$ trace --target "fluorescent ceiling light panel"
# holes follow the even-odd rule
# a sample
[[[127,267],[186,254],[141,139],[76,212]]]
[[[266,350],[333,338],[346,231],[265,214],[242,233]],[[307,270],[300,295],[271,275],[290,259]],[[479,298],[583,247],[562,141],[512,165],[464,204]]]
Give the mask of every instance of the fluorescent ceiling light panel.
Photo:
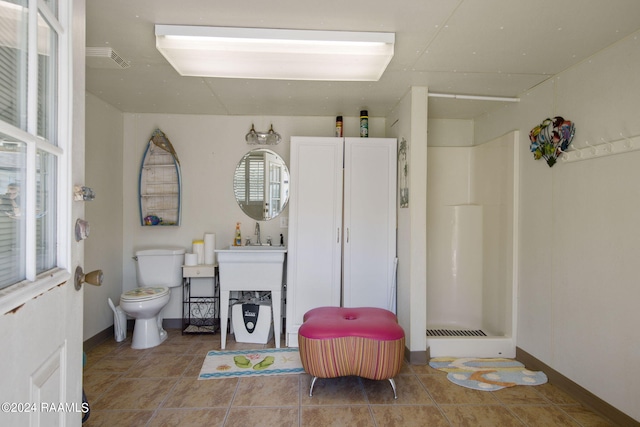
[[[389,33],[268,29],[169,25],[155,25],[156,47],[179,73],[184,76],[262,79],[345,81],[375,81],[379,80],[394,54],[395,33]]]

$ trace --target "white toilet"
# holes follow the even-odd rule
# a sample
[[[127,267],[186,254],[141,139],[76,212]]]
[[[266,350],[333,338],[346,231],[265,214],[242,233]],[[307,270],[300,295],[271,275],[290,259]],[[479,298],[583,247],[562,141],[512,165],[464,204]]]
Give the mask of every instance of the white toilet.
[[[135,322],[131,347],[135,349],[144,349],[157,346],[167,338],[167,333],[162,327],[162,319],[161,311],[169,301],[171,288],[183,286],[182,267],[184,260],[185,249],[177,247],[139,250],[135,252],[137,281],[139,287],[122,294],[120,300],[120,308],[130,317],[134,318]]]

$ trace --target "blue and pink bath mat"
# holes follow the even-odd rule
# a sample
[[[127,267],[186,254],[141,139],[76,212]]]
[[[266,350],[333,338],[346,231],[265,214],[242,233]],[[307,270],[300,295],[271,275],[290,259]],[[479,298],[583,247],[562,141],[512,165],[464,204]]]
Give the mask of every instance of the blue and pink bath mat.
[[[447,372],[447,379],[455,384],[472,389],[486,391],[493,391],[518,385],[539,385],[547,382],[547,377],[543,372],[531,371],[525,368],[523,364],[513,359],[497,358],[463,358],[442,357],[430,359],[429,365],[433,368]]]

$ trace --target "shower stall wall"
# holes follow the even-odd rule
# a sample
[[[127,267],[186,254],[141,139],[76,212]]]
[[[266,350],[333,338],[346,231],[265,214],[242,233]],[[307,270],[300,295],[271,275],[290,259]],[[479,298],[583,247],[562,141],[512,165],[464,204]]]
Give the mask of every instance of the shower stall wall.
[[[434,216],[431,221],[440,225],[429,234],[429,242],[438,242],[434,251],[429,252],[432,256],[430,280],[428,282],[430,295],[438,295],[437,300],[429,299],[428,312],[429,330],[432,335],[444,335],[443,331],[482,330],[482,308],[483,304],[482,285],[483,253],[482,205],[455,205],[433,208]]]
[[[496,140],[475,147],[432,147],[428,148],[427,243],[427,345],[431,357],[515,357],[515,312],[516,282],[514,274],[517,257],[517,216],[518,132],[513,132]]]

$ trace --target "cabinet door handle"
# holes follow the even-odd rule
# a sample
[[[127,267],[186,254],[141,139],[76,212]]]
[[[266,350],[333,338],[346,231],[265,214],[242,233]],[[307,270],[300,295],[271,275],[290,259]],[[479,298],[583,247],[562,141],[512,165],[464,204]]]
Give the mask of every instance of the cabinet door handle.
[[[349,233],[350,229],[348,228],[347,227],[347,232],[346,243],[349,243]]]
[[[338,228],[337,231],[337,243],[340,243],[340,228]]]

